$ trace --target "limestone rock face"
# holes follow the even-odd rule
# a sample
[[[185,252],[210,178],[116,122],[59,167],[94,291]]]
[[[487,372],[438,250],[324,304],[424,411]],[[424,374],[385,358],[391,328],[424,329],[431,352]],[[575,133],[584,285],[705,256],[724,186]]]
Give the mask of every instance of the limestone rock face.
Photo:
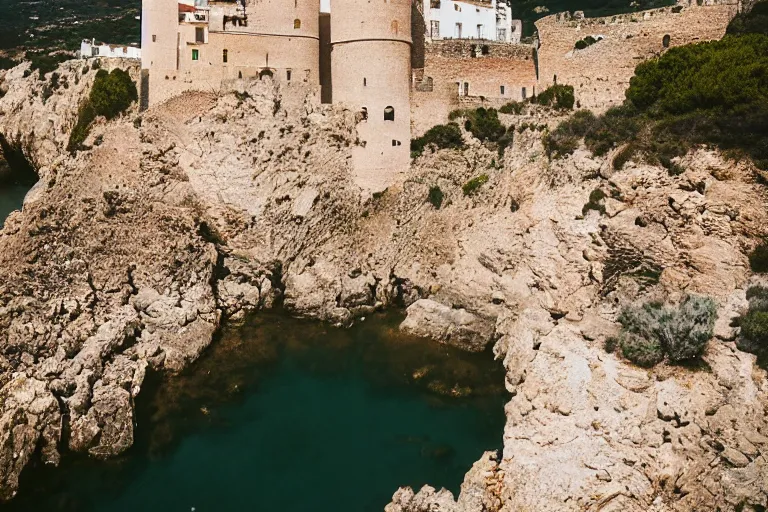
[[[507,420],[500,452],[479,455],[458,496],[431,488],[397,490],[387,512],[439,510],[454,512],[545,510],[729,511],[767,506],[768,381],[752,355],[740,351],[730,319],[742,313],[750,277],[746,255],[768,222],[762,191],[748,163],[727,161],[715,151],[700,148],[681,159],[682,175],[670,176],[665,169],[629,162],[619,171],[583,150],[552,163],[545,157],[539,130],[519,132],[501,161],[497,151],[469,139],[464,150],[427,151],[382,194],[370,195],[356,187],[348,159],[357,140],[354,113],[340,106],[320,105],[316,92],[297,83],[283,88],[269,80],[235,83],[236,93],[193,93],[108,123],[97,122],[84,150],[73,156],[63,151],[74,116],[69,108],[86,95],[79,63],[63,65],[71,85],[42,101],[43,83],[16,70],[5,73],[0,133],[37,166],[43,180],[22,210],[9,216],[0,238],[0,498],[13,496],[20,472],[40,446],[44,461],[56,464],[59,450],[72,449],[102,458],[123,452],[134,441],[134,404],[147,370],[177,372],[201,355],[224,317],[236,321],[253,311],[282,304],[291,313],[344,326],[382,307],[407,307],[402,329],[478,352],[489,345],[506,368]],[[710,295],[718,303],[720,319],[705,356],[707,371],[661,365],[652,371],[639,369],[604,350],[605,339],[616,334],[620,308],[637,301],[681,299],[687,293]],[[606,214],[582,209],[595,188],[606,193]],[[490,179],[473,194],[465,196],[461,186],[483,173]],[[557,125],[552,113],[532,111],[527,123]],[[426,200],[433,185],[445,194],[440,210]],[[50,115],[57,133],[34,127]]]
[[[476,352],[484,350],[491,339],[493,331],[493,324],[480,318],[464,309],[453,309],[429,299],[420,299],[407,308],[407,318],[400,324],[400,329],[414,335],[433,339],[456,346],[465,350]]]

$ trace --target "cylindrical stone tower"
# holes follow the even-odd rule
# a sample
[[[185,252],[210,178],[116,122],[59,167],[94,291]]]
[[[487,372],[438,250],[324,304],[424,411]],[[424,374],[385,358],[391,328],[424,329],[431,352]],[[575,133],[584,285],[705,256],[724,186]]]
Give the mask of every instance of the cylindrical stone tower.
[[[354,148],[353,163],[356,173],[369,188],[377,188],[396,172],[406,170],[410,162],[410,108],[411,0],[331,0],[331,42],[332,98],[334,103],[344,103],[363,112],[368,117],[358,124],[358,133],[365,146]]]

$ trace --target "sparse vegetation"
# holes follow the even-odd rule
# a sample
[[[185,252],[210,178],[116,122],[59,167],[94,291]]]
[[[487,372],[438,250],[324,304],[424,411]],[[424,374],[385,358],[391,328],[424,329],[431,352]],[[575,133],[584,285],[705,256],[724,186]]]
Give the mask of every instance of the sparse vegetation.
[[[715,302],[707,297],[689,295],[679,305],[673,306],[652,302],[625,308],[618,318],[622,328],[619,338],[619,346],[624,357],[641,366],[650,367],[660,362],[666,357],[672,363],[681,363],[695,360],[704,354],[708,341],[712,338],[717,315]]]
[[[92,122],[99,116],[103,116],[110,120],[127,110],[133,102],[137,101],[138,95],[136,87],[127,72],[120,69],[116,69],[109,73],[104,70],[98,71],[88,98],[84,104],[79,108],[78,120],[70,135],[68,150],[72,152],[77,151],[88,136]]]
[[[575,102],[573,85],[563,85],[555,84],[546,89],[536,96],[531,98],[531,102],[541,105],[548,106],[561,110],[572,110]]]
[[[60,54],[50,55],[44,52],[27,52],[26,58],[32,63],[29,69],[31,73],[37,69],[39,73],[38,79],[44,80],[46,74],[56,70],[61,63],[72,58],[70,55],[64,54]]]
[[[753,272],[760,273],[768,272],[768,240],[764,240],[758,244],[748,256],[750,267]]]
[[[507,131],[506,127],[502,125],[499,119],[497,110],[492,108],[488,109],[481,107],[474,110],[465,111],[464,116],[466,120],[464,125],[466,130],[473,134],[474,137],[483,142],[497,142]]]
[[[525,106],[524,102],[512,101],[508,103],[499,108],[499,112],[503,114],[510,114],[519,115],[523,113]]]
[[[635,156],[649,163],[663,165],[673,176],[684,171],[674,159],[685,155],[696,144],[714,144],[734,155],[749,155],[759,168],[768,170],[768,79],[768,35],[744,34],[730,35],[720,40],[672,48],[659,58],[638,64],[628,90],[625,103],[586,123],[587,115],[578,112],[572,117],[581,116],[576,122],[568,120],[552,132],[546,141],[547,151],[552,159],[572,153],[582,138],[586,146],[596,155],[603,155],[620,144],[631,143]]]
[[[577,41],[573,47],[577,50],[581,50],[586,48],[603,39],[600,37],[596,38],[590,35],[582,39]]]
[[[739,324],[741,328],[740,337],[736,340],[737,347],[741,350],[758,355],[758,363],[764,367],[768,366],[768,288],[761,286],[752,286],[747,291],[747,298],[749,301],[749,307],[747,313],[739,319]]]
[[[443,203],[444,195],[441,189],[437,186],[432,186],[429,191],[428,198],[428,202],[432,204],[435,209],[440,209]]]
[[[473,195],[480,187],[489,181],[489,176],[486,174],[482,174],[474,178],[473,178],[463,185],[462,190],[464,195],[467,196]]]
[[[755,3],[750,11],[738,13],[731,21],[726,31],[727,34],[737,35],[753,33],[768,35],[768,1],[765,0]]]
[[[589,200],[583,207],[582,214],[585,215],[591,210],[597,211],[601,214],[604,214],[606,210],[604,204],[604,200],[606,196],[605,192],[600,188],[594,190],[590,193]]]
[[[460,128],[457,124],[452,122],[445,125],[438,125],[431,128],[422,136],[412,140],[410,148],[413,157],[421,155],[425,147],[433,145],[439,149],[462,148],[464,144]]]
[[[10,69],[14,67],[19,64],[19,62],[8,57],[2,56],[0,56],[0,70],[5,70]]]

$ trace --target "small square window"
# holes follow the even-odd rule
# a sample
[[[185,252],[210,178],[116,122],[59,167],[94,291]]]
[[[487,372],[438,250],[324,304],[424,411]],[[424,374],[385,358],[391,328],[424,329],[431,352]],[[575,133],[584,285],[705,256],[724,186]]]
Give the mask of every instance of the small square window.
[[[192,52],[192,60],[195,61],[199,60],[199,50],[197,49],[193,49]]]

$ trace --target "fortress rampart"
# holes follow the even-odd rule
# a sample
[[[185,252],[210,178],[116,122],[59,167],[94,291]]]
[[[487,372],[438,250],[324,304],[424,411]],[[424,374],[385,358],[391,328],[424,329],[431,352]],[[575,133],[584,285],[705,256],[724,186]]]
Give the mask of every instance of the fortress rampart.
[[[425,44],[425,62],[423,70],[416,70],[414,87],[412,93],[412,128],[414,135],[419,135],[436,124],[447,122],[449,112],[461,106],[499,106],[511,101],[519,101],[534,94],[537,88],[534,47],[530,45],[467,40],[444,40]]]

